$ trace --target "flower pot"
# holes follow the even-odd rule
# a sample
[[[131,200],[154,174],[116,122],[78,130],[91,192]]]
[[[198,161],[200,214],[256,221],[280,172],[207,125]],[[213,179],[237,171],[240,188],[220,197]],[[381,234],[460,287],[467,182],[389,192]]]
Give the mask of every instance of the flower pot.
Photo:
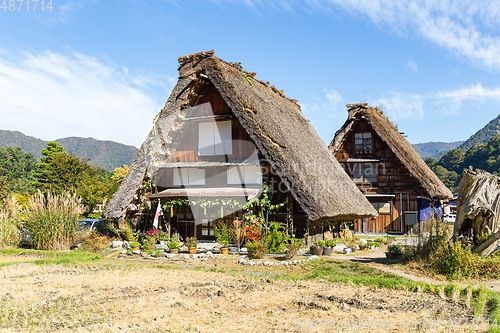
[[[331,255],[333,250],[333,248],[331,247],[326,247],[328,248],[323,248],[323,255]]]
[[[170,249],[170,253],[174,254],[178,254],[179,249]]]
[[[317,246],[312,246],[311,245],[310,250],[311,255],[315,255],[320,256],[323,254],[323,247]]]
[[[191,254],[195,254],[196,253],[196,249],[198,248],[194,247],[189,247],[189,253]]]
[[[344,250],[343,251],[347,254],[351,254],[352,252],[352,248],[344,248]]]
[[[398,259],[402,258],[403,254],[401,253],[385,252],[387,260],[388,259]]]
[[[148,250],[155,250],[156,245],[157,244],[148,242],[146,243],[145,244],[145,249]]]
[[[229,251],[229,249],[230,248],[224,247],[220,249],[222,255],[227,255]]]

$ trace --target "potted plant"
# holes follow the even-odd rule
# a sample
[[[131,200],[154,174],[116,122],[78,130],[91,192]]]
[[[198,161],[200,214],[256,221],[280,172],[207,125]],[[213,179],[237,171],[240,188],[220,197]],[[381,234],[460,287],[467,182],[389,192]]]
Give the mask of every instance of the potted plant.
[[[310,251],[311,255],[315,255],[320,256],[323,254],[323,248],[320,244],[320,242],[321,242],[322,245],[322,241],[320,241],[316,241],[318,242],[313,243],[311,247],[310,246]]]
[[[386,258],[391,259],[399,259],[402,257],[403,253],[401,247],[398,245],[389,245],[388,248],[388,252],[386,252]]]
[[[182,243],[180,240],[178,235],[176,234],[172,236],[168,243],[169,250],[170,248],[170,253],[177,254],[179,249],[182,244]]]
[[[148,250],[154,250],[156,245],[157,239],[156,240],[157,236],[161,233],[161,231],[155,228],[148,230],[145,235],[144,243],[144,247]]]
[[[133,250],[139,250],[141,244],[139,242],[135,241],[131,243],[130,244],[130,248]]]
[[[380,245],[381,244],[375,241],[368,241],[367,244],[366,244],[369,249],[373,250],[379,247]]]
[[[198,241],[196,237],[187,237],[184,243],[188,248],[190,254],[194,254],[196,253],[196,249],[198,244]]]
[[[287,251],[286,256],[287,259],[292,259],[304,245],[304,239],[292,238],[290,238],[286,244]]]
[[[223,255],[227,255],[229,250],[228,247],[232,240],[232,236],[230,231],[226,223],[222,222],[220,222],[215,226],[214,233],[217,241],[221,246],[221,252]]]
[[[333,247],[336,245],[334,240],[332,239],[328,239],[323,241],[323,255],[331,255],[333,250]]]

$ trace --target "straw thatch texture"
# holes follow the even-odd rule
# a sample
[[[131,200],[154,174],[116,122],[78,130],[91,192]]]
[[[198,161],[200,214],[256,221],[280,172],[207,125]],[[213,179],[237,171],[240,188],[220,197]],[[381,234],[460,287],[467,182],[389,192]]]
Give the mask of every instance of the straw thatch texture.
[[[181,64],[179,80],[156,124],[161,141],[161,148],[153,159],[158,161],[167,157],[176,144],[184,122],[176,123],[168,120],[177,115],[183,118],[183,109],[196,104],[197,99],[203,90],[204,85],[212,84],[216,87],[239,121],[254,141],[258,148],[289,189],[296,200],[311,220],[326,219],[352,219],[377,215],[376,211],[350,179],[301,112],[295,101],[287,98],[282,91],[254,78],[255,73],[248,73],[213,56],[200,55],[198,58],[188,57],[188,62]],[[127,201],[131,201],[139,173],[129,173],[134,180],[121,184],[131,188],[121,190],[114,196],[105,212],[107,217],[118,218],[124,215]],[[148,172],[147,167],[140,169],[145,176]]]
[[[375,131],[408,170],[412,176],[416,178],[419,183],[428,194],[430,199],[452,199],[453,196],[451,192],[439,179],[431,170],[412,146],[402,135],[398,130],[378,108],[368,107],[366,103],[359,104],[348,105],[349,118],[340,130],[336,132],[335,136],[329,146],[330,151],[334,154],[340,149],[342,143],[347,137],[359,120],[364,119],[368,122]]]

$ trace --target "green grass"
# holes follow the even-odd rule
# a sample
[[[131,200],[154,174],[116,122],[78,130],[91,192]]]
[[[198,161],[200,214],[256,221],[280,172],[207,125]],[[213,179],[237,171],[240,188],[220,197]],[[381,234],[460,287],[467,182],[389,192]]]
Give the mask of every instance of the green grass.
[[[60,251],[48,251],[24,249],[0,249],[0,255],[19,256],[19,260],[4,263],[0,263],[0,267],[5,266],[22,263],[49,264],[66,264],[88,262],[99,260],[104,255],[84,250]]]

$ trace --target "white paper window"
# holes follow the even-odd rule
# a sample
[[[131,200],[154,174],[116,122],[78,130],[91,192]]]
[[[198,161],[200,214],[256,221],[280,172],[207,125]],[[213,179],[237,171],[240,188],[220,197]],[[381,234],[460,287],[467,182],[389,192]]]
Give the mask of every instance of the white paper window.
[[[356,152],[365,151],[371,151],[372,149],[372,137],[370,132],[366,132],[364,133],[355,133],[355,150]]]
[[[201,123],[198,124],[199,132],[198,155],[201,156],[226,155],[232,155],[232,142],[231,121],[220,121],[216,122],[212,121],[211,122]]]
[[[373,163],[357,163],[353,165],[353,181],[356,183],[373,183],[377,182],[377,164]]]
[[[262,171],[260,166],[236,166],[234,167],[229,167],[227,171],[227,184],[262,184]]]
[[[173,170],[174,175],[173,180],[174,186],[197,185],[205,185],[205,169],[189,168],[178,168]]]

